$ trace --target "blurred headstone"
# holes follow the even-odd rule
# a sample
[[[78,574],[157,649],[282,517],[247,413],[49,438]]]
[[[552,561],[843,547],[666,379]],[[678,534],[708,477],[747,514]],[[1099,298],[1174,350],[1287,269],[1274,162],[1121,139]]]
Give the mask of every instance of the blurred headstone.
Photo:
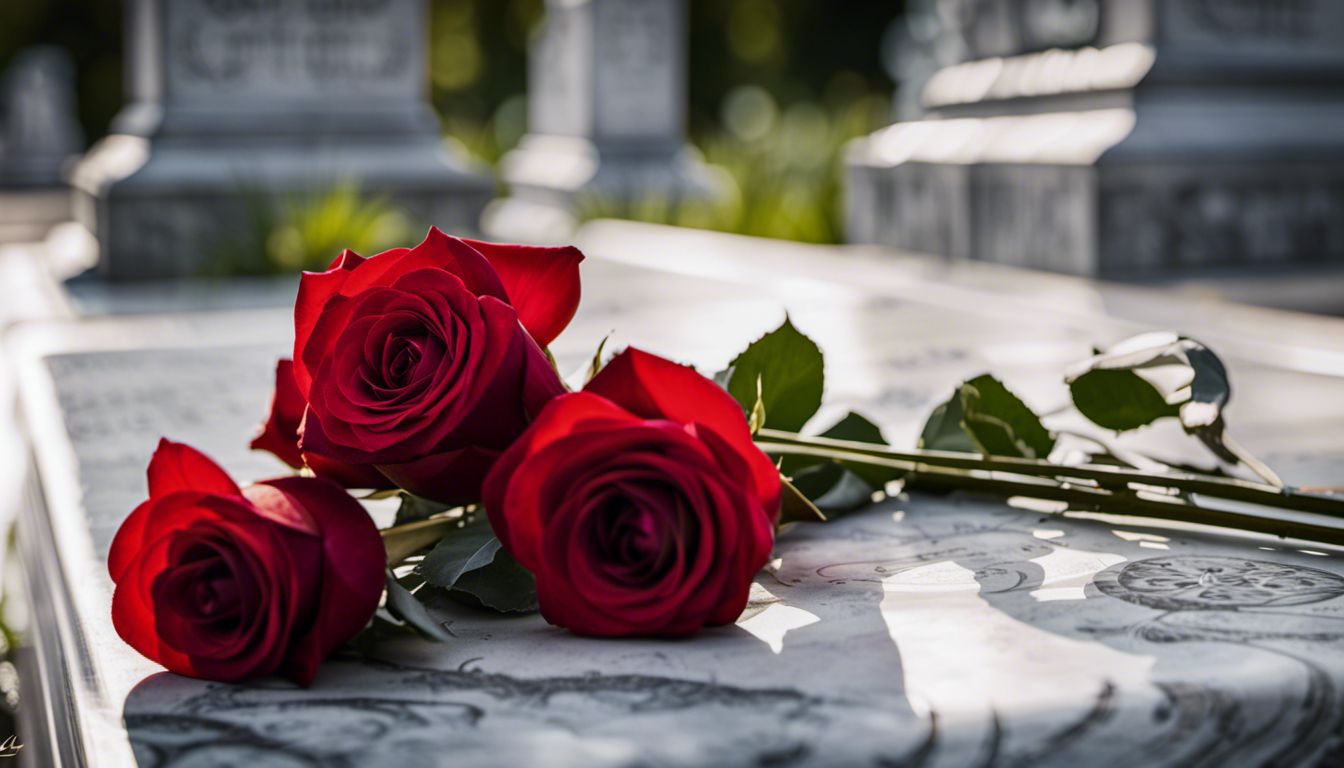
[[[60,48],[43,46],[26,49],[16,55],[0,86],[0,171],[0,187],[51,187],[60,185],[63,164],[83,149],[83,135],[76,119],[73,64],[68,53]]]
[[[685,0],[547,0],[545,27],[533,49],[529,65],[529,131],[518,148],[504,158],[501,172],[513,195],[491,205],[485,220],[486,229],[499,237],[539,241],[565,238],[583,215],[620,215],[627,207],[652,204],[669,209],[687,201],[713,199],[722,192],[718,176],[685,141],[687,48]]]
[[[1298,0],[943,0],[936,4],[938,70],[923,87],[918,119],[898,123],[854,143],[849,154],[847,193],[848,238],[926,252],[1090,275],[1121,275],[1229,265],[1258,266],[1344,259],[1344,14],[1344,3]]]
[[[227,241],[257,224],[257,210],[285,198],[355,184],[363,194],[390,202],[417,224],[473,229],[495,186],[453,154],[440,136],[438,119],[427,102],[425,0],[133,0],[128,3],[129,102],[114,122],[113,134],[98,144],[76,170],[77,214],[99,239],[101,274],[112,279],[187,276],[205,271]]]

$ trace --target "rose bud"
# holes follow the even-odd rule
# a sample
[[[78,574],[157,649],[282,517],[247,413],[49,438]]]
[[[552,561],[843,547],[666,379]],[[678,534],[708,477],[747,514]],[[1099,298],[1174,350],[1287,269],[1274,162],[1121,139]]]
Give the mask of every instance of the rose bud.
[[[299,434],[307,404],[294,379],[292,360],[280,358],[276,367],[276,381],[268,418],[250,444],[251,449],[268,451],[296,470],[307,466],[317,476],[327,478],[347,488],[364,488],[381,489],[393,487],[390,481],[371,465],[351,465],[309,452],[305,454],[299,449]]]
[[[728,393],[691,369],[631,348],[615,358],[579,393],[563,395],[549,403],[525,434],[500,458],[485,482],[484,503],[493,529],[508,552],[535,575],[541,613],[550,622],[584,635],[690,635],[702,626],[734,623],[745,607],[751,582],[770,557],[782,488],[776,466],[754,445],[742,408]]]
[[[448,503],[476,501],[486,472],[547,402],[565,389],[542,350],[571,320],[579,300],[578,264],[584,257],[575,249],[500,245],[457,239],[432,228],[424,242],[412,249],[396,249],[365,259],[347,250],[326,272],[303,274],[296,304],[295,379],[309,406],[301,437],[302,450],[350,464],[373,464],[396,485],[416,495]]]
[[[123,639],[143,655],[178,674],[226,682],[278,673],[304,686],[310,685],[322,660],[366,626],[377,607],[384,585],[386,562],[381,536],[363,507],[335,483],[321,478],[291,477],[265,481],[241,490],[217,464],[189,446],[162,440],[148,467],[149,499],[136,508],[117,531],[107,560],[114,587],[112,622]]]

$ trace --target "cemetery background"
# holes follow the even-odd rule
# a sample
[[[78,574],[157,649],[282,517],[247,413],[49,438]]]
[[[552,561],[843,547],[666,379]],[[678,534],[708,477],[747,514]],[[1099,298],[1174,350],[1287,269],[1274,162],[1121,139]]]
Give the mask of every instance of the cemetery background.
[[[612,298],[623,288],[647,298],[651,261],[666,258],[668,290],[689,297],[699,285],[716,285],[704,308],[725,318],[746,307],[763,316],[786,296],[819,328],[844,369],[876,382],[909,362],[876,361],[853,349],[853,338],[869,338],[878,323],[901,325],[914,338],[919,317],[938,316],[957,327],[957,302],[987,305],[1043,340],[1028,353],[1055,359],[1088,333],[1172,323],[1230,350],[1253,380],[1297,386],[1327,400],[1338,391],[1338,325],[1291,315],[1257,315],[1216,298],[1231,295],[1261,303],[1344,314],[1338,264],[1241,265],[1229,270],[1196,264],[1194,272],[1143,277],[1163,289],[1153,294],[977,266],[943,271],[939,263],[889,249],[794,250],[787,244],[703,238],[687,227],[829,244],[858,239],[947,257],[967,256],[932,240],[899,240],[957,207],[943,204],[938,179],[957,176],[935,162],[913,168],[889,161],[892,116],[910,123],[919,118],[994,117],[1003,105],[992,99],[943,105],[947,114],[926,114],[912,96],[941,67],[1021,56],[1020,64],[1056,45],[1076,47],[1114,9],[1147,7],[1147,2],[846,2],[844,13],[822,0],[690,0],[682,62],[675,47],[668,56],[675,70],[685,68],[685,143],[673,106],[671,153],[687,163],[685,177],[705,181],[703,196],[672,199],[665,191],[571,199],[577,219],[629,218],[677,225],[677,230],[627,228],[600,221],[581,230],[578,238],[604,261],[593,266],[607,299],[584,320],[590,330],[604,324],[666,327],[671,309],[653,304],[637,309]],[[280,209],[251,220],[251,227],[202,261],[214,277],[243,276],[233,280],[111,286],[89,274],[61,286],[48,280],[87,263],[43,265],[34,271],[31,245],[42,241],[46,253],[78,253],[88,243],[61,222],[71,214],[59,176],[0,192],[0,324],[54,315],[92,319],[89,342],[142,327],[134,320],[120,326],[115,315],[284,306],[292,298],[292,272],[325,263],[337,247],[351,245],[364,253],[418,239],[418,222],[390,197],[343,182],[328,193],[291,196]],[[428,5],[427,89],[446,148],[480,182],[483,198],[518,190],[518,155],[531,134],[548,134],[529,87],[528,52],[548,7],[539,0],[435,0]],[[126,102],[121,87],[123,10],[137,4],[103,1],[24,0],[0,8],[0,71],[31,60],[32,43],[55,44],[53,63],[46,71],[75,82],[77,118],[41,138],[46,158],[91,146]],[[1289,407],[1291,426],[1277,426],[1265,415],[1249,432],[1274,450],[1298,477],[1329,484],[1339,468],[1338,444],[1323,433],[1338,421],[1333,410],[1310,432],[1311,414]],[[1229,16],[1210,12],[1208,3],[1182,3],[1207,15],[1191,17],[1231,25],[1229,34],[1299,35],[1315,40],[1300,19],[1312,11],[1326,16],[1323,30],[1338,32],[1336,13],[1302,2],[1238,2]],[[953,337],[929,354],[949,357],[916,362],[943,379],[964,367],[1002,361],[980,343],[996,335],[980,320],[946,332]],[[1283,55],[1285,77],[1323,109],[1302,114],[1319,118],[1338,105],[1332,56],[1309,49],[1305,65]],[[873,400],[904,440],[926,384],[866,390],[860,377],[835,385],[856,401]],[[910,226],[874,229],[863,202],[903,190],[914,205]],[[743,274],[777,265],[785,275],[762,289],[766,298],[733,304],[724,297],[740,288]],[[1018,237],[1014,229],[1002,241],[1064,260],[1072,253],[1068,239]],[[965,12],[958,39],[979,41],[982,50],[941,50],[948,8]],[[724,352],[722,339],[652,335],[710,359]],[[1286,206],[1291,211],[1333,211],[1339,188],[1329,186]],[[928,292],[925,304],[895,310],[879,294]],[[1306,152],[1327,172],[1339,156],[1328,141],[1308,146]],[[113,487],[91,515],[104,523],[120,509]],[[964,232],[996,218],[1022,222],[995,212],[957,222]],[[18,673],[0,664],[0,691],[9,697]],[[637,54],[658,39],[634,27]],[[117,446],[89,441],[94,463]],[[1283,402],[1254,399],[1258,412],[1285,410]],[[109,363],[108,375],[138,387],[131,374]],[[1226,218],[1227,200],[1195,201]],[[12,370],[0,379],[0,396],[18,387]],[[1301,230],[1327,244],[1335,236],[1329,228]],[[1023,313],[1035,300],[1047,310],[1039,319]],[[220,407],[232,419],[244,406],[231,400]],[[1012,20],[1050,18],[1050,25],[1031,27]],[[585,350],[561,349],[566,361],[580,361]],[[18,434],[6,435],[11,450],[26,451]],[[1040,369],[1022,363],[1021,375],[1040,378]],[[1041,94],[1041,105],[1059,104],[1059,94]],[[1301,123],[1324,134],[1334,123]],[[276,314],[222,315],[261,321]],[[1050,222],[1020,220],[1050,234]],[[1280,347],[1271,330],[1293,341]]]

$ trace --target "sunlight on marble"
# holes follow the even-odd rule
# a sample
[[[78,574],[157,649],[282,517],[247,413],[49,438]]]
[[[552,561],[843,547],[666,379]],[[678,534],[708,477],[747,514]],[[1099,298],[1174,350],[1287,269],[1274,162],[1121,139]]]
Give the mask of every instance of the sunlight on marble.
[[[1170,542],[1169,537],[1157,534],[1115,529],[1110,532],[1115,536],[1129,542]]]
[[[1147,686],[1154,658],[1125,653],[1100,643],[1076,640],[1047,630],[1049,613],[1061,610],[1035,601],[1018,605],[1026,614],[1016,617],[981,594],[975,571],[950,560],[912,568],[884,579],[883,618],[901,655],[908,700],[918,710],[963,715],[1009,707],[1024,708],[1058,706],[1069,700],[1082,707],[1102,688]],[[1058,551],[1032,561],[1044,568],[1046,581],[1054,589],[1081,588],[1093,572],[1125,558],[1107,553]],[[949,626],[976,627],[974,632],[947,633]]]
[[[1098,571],[1127,560],[1123,555],[1064,548],[1056,548],[1048,554],[1029,561],[1042,569],[1041,587],[1030,593],[1037,601],[1064,600],[1081,600],[1085,598],[1084,589]]]
[[[811,625],[820,621],[819,617],[808,611],[792,606],[776,603],[771,605],[763,611],[737,624],[741,628],[766,643],[775,655],[782,653],[785,635],[790,631]]]

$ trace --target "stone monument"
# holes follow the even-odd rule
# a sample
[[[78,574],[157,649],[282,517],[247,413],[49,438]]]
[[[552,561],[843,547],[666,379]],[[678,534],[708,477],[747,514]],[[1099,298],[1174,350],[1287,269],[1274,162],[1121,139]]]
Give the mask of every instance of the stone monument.
[[[15,57],[0,86],[0,177],[0,187],[55,187],[62,183],[61,175],[64,164],[83,149],[83,135],[75,114],[74,75],[70,54],[58,48],[43,46],[23,50]]]
[[[454,157],[441,138],[437,119],[426,100],[426,9],[424,0],[132,0],[127,6],[129,103],[114,121],[113,133],[94,148],[74,172],[77,216],[98,236],[101,274],[111,279],[189,276],[203,271],[222,238],[248,227],[248,210],[256,201],[354,183],[365,193],[385,198],[418,224],[458,229],[474,227],[494,188],[493,182]]]
[[[950,0],[936,4],[941,68],[922,87],[922,114],[854,142],[848,155],[848,238],[963,259],[976,259],[1089,275],[1128,275],[1223,265],[1263,266],[1344,259],[1344,4],[1325,0]]]
[[[686,0],[547,0],[545,27],[531,54],[529,80],[529,131],[518,148],[503,158],[502,174],[513,196],[494,203],[484,220],[487,230],[505,238],[545,241],[567,237],[583,209],[603,211],[651,200],[670,205],[689,199],[712,199],[722,191],[718,176],[685,141],[686,105]]]

